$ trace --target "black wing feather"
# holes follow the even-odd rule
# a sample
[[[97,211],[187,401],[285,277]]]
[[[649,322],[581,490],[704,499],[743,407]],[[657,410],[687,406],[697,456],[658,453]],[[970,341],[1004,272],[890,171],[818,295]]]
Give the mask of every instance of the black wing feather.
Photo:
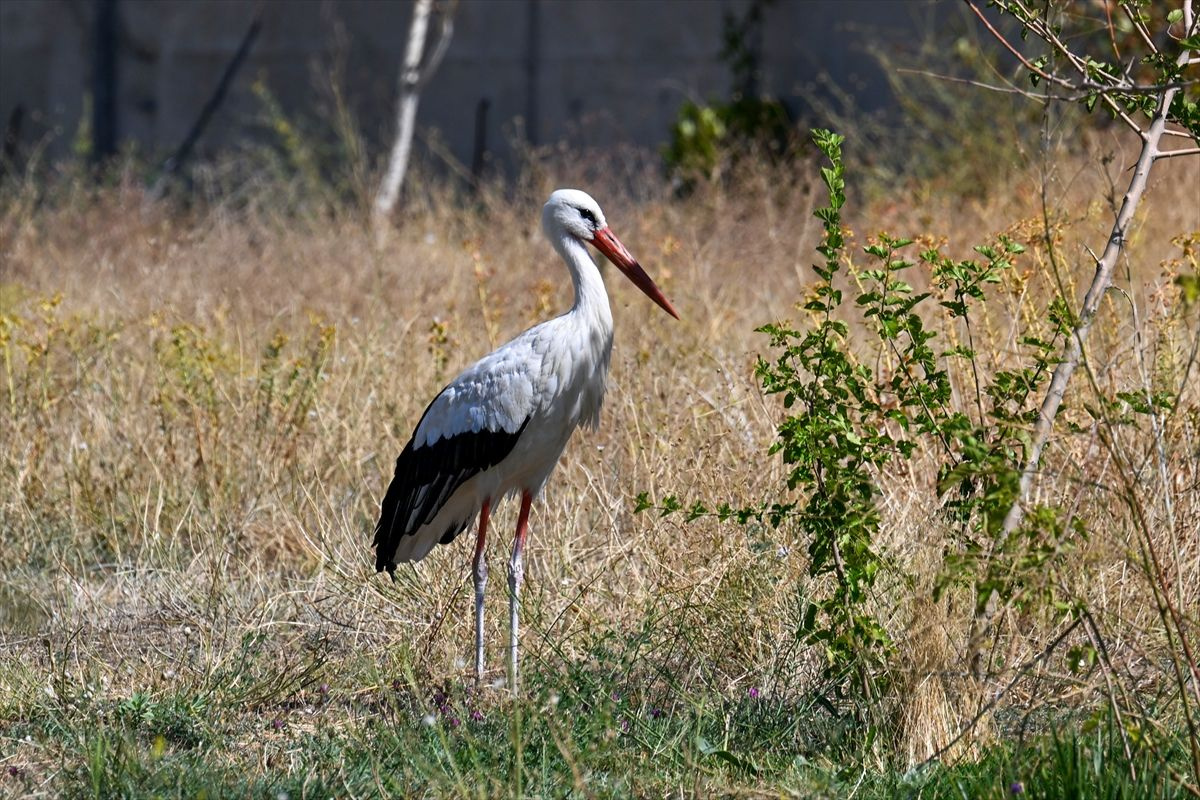
[[[499,463],[512,451],[529,421],[528,417],[516,432],[482,430],[455,435],[415,449],[414,438],[410,440],[397,459],[394,476],[382,501],[380,517],[375,529],[376,570],[394,572],[393,558],[402,538],[415,532],[433,520],[452,494],[473,476]],[[451,525],[443,534],[439,542],[445,545],[465,529],[467,522]]]

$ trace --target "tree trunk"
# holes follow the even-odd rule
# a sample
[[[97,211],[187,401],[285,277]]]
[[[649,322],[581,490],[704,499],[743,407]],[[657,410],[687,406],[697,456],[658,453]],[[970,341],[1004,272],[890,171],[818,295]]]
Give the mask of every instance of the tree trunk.
[[[434,55],[422,76],[421,62],[434,0],[416,0],[399,80],[399,97],[397,109],[397,128],[387,170],[374,203],[374,216],[377,222],[386,219],[394,209],[398,200],[409,161],[421,83],[432,74],[450,36],[449,14],[444,15],[441,37]]]

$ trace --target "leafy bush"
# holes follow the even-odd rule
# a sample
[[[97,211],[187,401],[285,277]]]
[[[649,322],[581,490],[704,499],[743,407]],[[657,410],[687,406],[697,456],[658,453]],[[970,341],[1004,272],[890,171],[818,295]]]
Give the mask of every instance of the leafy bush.
[[[974,347],[979,314],[992,288],[1007,280],[1027,248],[1007,234],[974,248],[977,258],[956,259],[931,246],[910,257],[915,240],[879,234],[862,251],[873,263],[861,269],[850,251],[841,213],[846,201],[840,135],[817,129],[812,139],[830,163],[820,171],[830,202],[815,212],[824,228],[816,283],[799,307],[808,315],[804,324],[773,323],[762,327],[775,356],[758,360],[756,371],[764,393],[781,396],[784,413],[769,453],[780,455],[786,469],[786,486],[756,505],[738,507],[665,497],[655,505],[644,492],[637,509],[657,508],[664,515],[683,511],[689,520],[711,515],[743,525],[768,523],[807,547],[809,580],[803,589],[805,608],[796,636],[819,652],[828,707],[869,723],[864,735],[894,736],[892,707],[898,702],[896,634],[874,592],[879,579],[904,580],[881,547],[879,498],[892,474],[916,471],[918,460],[935,459],[937,478],[926,501],[938,510],[930,522],[953,532],[935,583],[933,599],[945,601],[947,592],[967,590],[980,610],[999,601],[1035,618],[1076,620],[1083,610],[1053,577],[1065,568],[1066,560],[1089,536],[1077,513],[1050,503],[1032,507],[1014,536],[1001,537],[1001,524],[1017,493],[1029,428],[1038,415],[1037,402],[1073,319],[1062,300],[1053,299],[1041,318],[1027,321],[1015,336],[1021,352],[1017,364],[1003,369],[984,362]],[[1151,414],[1155,407],[1129,392],[1113,398],[1133,413]],[[980,641],[967,645],[977,675],[986,670]]]
[[[741,18],[728,13],[724,17],[722,59],[729,67],[734,90],[728,100],[714,100],[703,104],[688,100],[683,103],[671,128],[669,143],[663,146],[662,155],[668,171],[682,188],[689,188],[698,180],[715,180],[728,168],[749,155],[764,157],[775,163],[796,153],[799,142],[790,114],[779,100],[761,94],[757,88],[759,52],[757,46],[766,9],[775,0],[753,0]]]
[[[670,132],[670,141],[663,149],[663,157],[669,172],[686,181],[693,181],[697,178],[712,180],[718,177],[728,162],[756,149],[774,158],[790,155],[794,150],[793,126],[786,109],[778,101],[766,98],[740,97],[727,102],[712,102],[702,105],[688,100],[682,105]]]

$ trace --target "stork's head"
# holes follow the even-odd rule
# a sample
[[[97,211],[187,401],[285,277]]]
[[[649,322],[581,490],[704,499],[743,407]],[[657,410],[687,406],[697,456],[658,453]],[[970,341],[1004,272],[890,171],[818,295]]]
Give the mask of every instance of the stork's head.
[[[677,319],[678,315],[670,302],[611,230],[600,207],[592,197],[583,191],[572,189],[559,189],[552,193],[543,210],[542,224],[544,232],[551,241],[556,241],[564,234],[594,246],[643,292],[668,313]]]

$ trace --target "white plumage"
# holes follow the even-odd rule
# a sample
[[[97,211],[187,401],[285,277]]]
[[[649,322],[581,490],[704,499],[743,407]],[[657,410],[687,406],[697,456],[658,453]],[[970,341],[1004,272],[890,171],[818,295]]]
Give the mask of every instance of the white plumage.
[[[393,572],[398,563],[422,560],[436,543],[448,544],[479,514],[479,524],[473,573],[476,593],[476,677],[483,672],[483,596],[487,578],[485,542],[489,510],[508,494],[520,492],[522,502],[509,570],[510,598],[510,670],[514,689],[517,675],[517,616],[519,591],[523,576],[522,553],[531,501],[540,493],[574,430],[581,424],[596,425],[602,405],[613,340],[612,315],[601,276],[586,247],[590,242],[666,312],[678,317],[670,303],[608,227],[600,207],[584,192],[568,189],[555,191],[543,208],[542,223],[544,233],[568,266],[575,288],[575,302],[567,313],[533,327],[465,370],[439,393],[427,408],[396,464],[395,475],[382,502],[380,519],[375,529],[376,568]]]

